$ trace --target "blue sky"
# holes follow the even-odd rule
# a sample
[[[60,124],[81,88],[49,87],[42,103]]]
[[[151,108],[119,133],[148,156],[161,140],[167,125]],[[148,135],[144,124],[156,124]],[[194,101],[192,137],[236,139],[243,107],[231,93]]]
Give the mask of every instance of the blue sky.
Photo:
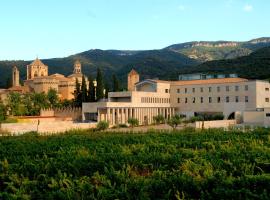
[[[156,49],[165,47],[172,44],[197,40],[238,40],[243,41],[259,37],[270,36],[270,0],[1,0],[0,9],[0,22],[1,32],[0,37],[0,60],[21,59],[34,59],[37,55],[41,58],[63,57],[91,49],[126,49],[133,50]]]

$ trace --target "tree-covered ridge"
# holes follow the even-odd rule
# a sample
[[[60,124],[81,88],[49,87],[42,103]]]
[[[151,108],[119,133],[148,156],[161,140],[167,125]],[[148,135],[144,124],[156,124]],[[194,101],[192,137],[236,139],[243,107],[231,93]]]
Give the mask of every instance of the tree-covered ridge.
[[[242,132],[234,130],[229,131],[215,130],[194,131],[190,129],[175,131],[168,133],[149,132],[146,134],[111,133],[83,131],[73,131],[66,135],[40,136],[33,134],[16,137],[0,137],[0,199],[143,199],[270,199],[270,168],[269,129],[264,129]]]
[[[181,72],[190,73],[198,72],[209,73],[221,73],[223,74],[236,73],[241,77],[252,79],[266,79],[270,77],[270,47],[265,47],[253,53],[248,56],[241,57],[236,59],[224,60],[212,61],[201,64],[202,65],[192,67],[184,70]]]
[[[165,49],[167,49],[183,54],[191,58],[193,58],[199,61],[204,62],[213,60],[232,59],[248,55],[253,52],[261,48],[270,46],[270,38],[265,37],[263,38],[259,38],[251,40],[246,42],[226,41],[199,41],[191,42],[176,44],[170,46]]]
[[[141,51],[125,55],[113,51],[91,50],[85,52],[64,58],[46,59],[42,60],[43,63],[49,66],[49,74],[58,73],[66,75],[72,74],[74,61],[79,60],[82,64],[82,69],[84,74],[94,76],[96,75],[97,68],[101,69],[104,75],[105,80],[111,83],[111,78],[112,74],[116,74],[126,84],[126,77],[128,72],[133,68],[143,75],[142,78],[151,77],[155,77],[168,78],[181,67],[194,65],[198,63],[197,61],[180,54],[171,51],[165,50]],[[12,66],[17,65],[21,73],[20,74],[21,80],[26,80],[26,65],[31,62],[21,61],[18,62],[14,61],[0,61],[0,74],[4,75],[0,78],[0,87],[5,87],[8,78],[11,77]],[[124,83],[123,87],[127,85]]]

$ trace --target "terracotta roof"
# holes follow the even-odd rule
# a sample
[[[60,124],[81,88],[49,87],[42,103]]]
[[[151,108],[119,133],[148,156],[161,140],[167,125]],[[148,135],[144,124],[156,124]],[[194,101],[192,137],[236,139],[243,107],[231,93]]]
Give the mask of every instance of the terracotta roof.
[[[216,84],[229,83],[233,83],[244,82],[248,81],[248,79],[238,78],[218,78],[216,79],[195,80],[179,81],[172,81],[154,80],[150,79],[150,81],[158,83],[170,83],[174,85],[190,85],[207,84]]]
[[[30,88],[27,86],[14,86],[8,89],[7,90],[7,91],[12,92],[16,92],[25,93],[30,92]]]
[[[46,66],[42,61],[37,58],[29,65],[32,66]]]
[[[128,75],[138,75],[137,70],[136,72],[133,68],[129,73]]]

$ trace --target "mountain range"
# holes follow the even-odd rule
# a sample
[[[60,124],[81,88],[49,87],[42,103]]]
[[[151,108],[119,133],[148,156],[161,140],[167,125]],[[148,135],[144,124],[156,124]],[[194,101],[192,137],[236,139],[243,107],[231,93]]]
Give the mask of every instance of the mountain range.
[[[105,79],[110,82],[112,74],[116,74],[120,79],[125,87],[127,73],[133,68],[141,74],[142,79],[149,78],[155,78],[175,80],[179,73],[193,73],[197,72],[212,73],[237,73],[241,76],[248,78],[270,78],[270,50],[270,38],[259,38],[246,42],[218,41],[217,42],[205,41],[192,42],[177,44],[158,50],[133,51],[111,50],[104,50],[94,49],[66,57],[62,58],[44,59],[42,61],[49,66],[49,73],[60,73],[66,75],[72,74],[74,60],[80,60],[83,67],[83,72],[87,75],[95,76],[97,67],[101,68],[105,76]],[[11,76],[11,72],[12,66],[16,65],[20,69],[22,81],[26,78],[26,65],[32,61],[0,61],[0,87],[4,87]]]

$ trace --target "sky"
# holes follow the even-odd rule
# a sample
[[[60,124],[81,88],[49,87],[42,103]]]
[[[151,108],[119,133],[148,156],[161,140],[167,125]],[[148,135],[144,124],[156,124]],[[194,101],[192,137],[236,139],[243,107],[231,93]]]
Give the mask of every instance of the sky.
[[[260,37],[270,37],[270,0],[1,0],[0,7],[0,60],[31,60],[37,57],[42,58],[47,58],[64,57],[91,49],[103,49],[136,50],[159,49],[173,44],[192,41],[211,41],[220,40],[245,41]]]

